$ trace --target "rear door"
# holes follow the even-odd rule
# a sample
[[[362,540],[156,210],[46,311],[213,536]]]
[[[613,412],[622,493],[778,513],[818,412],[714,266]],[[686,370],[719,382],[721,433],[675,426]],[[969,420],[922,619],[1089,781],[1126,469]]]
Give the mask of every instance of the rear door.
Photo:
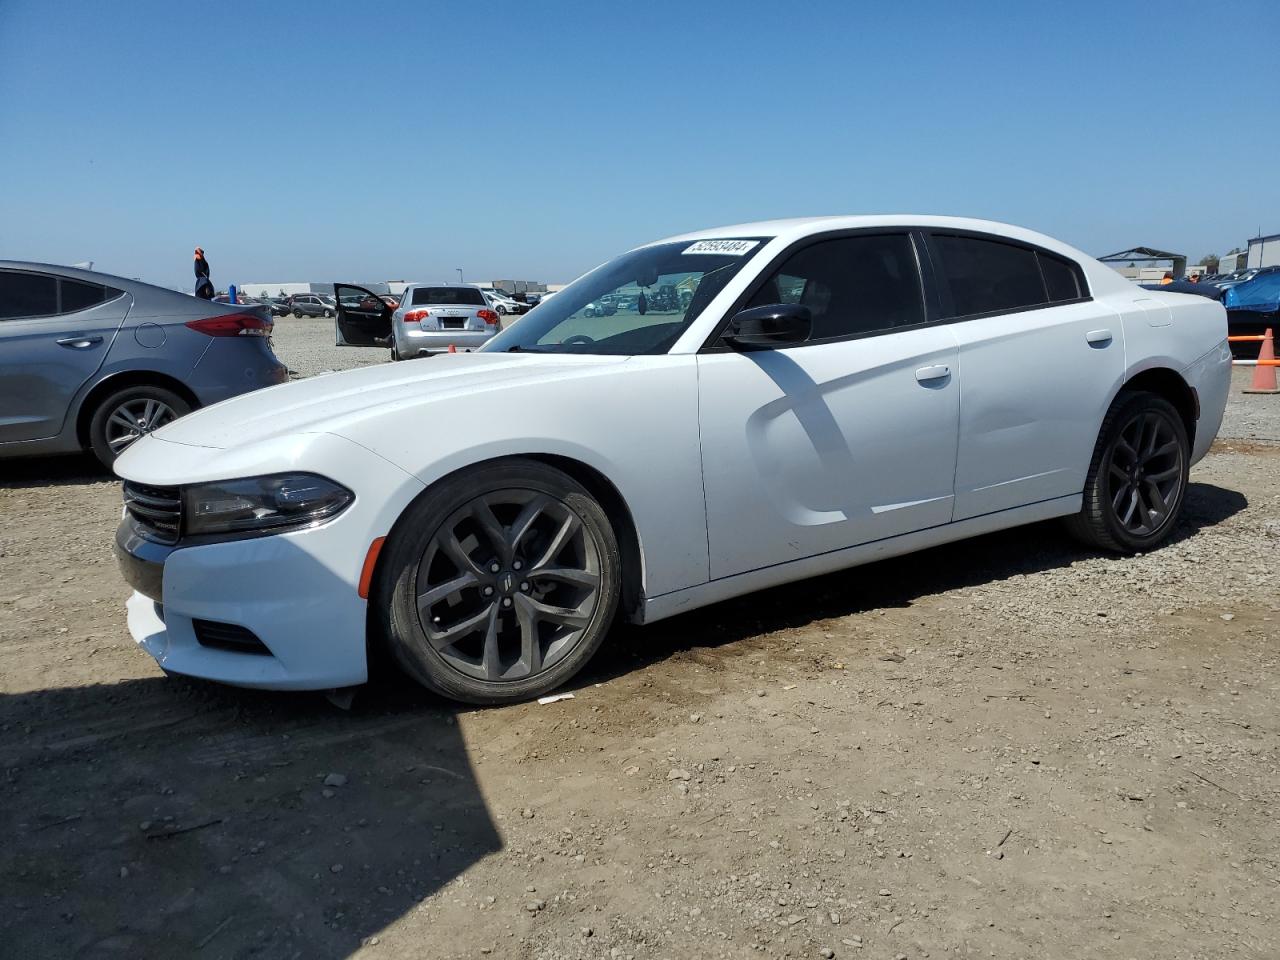
[[[955,483],[955,520],[959,520],[1081,493],[1106,406],[1125,370],[1123,333],[1117,312],[1091,298],[1084,272],[1073,262],[1056,254],[993,235],[935,232],[928,241],[946,316],[952,320],[964,379],[960,415],[960,436]]]
[[[132,298],[117,289],[40,272],[0,270],[0,443],[50,438],[61,432],[69,403],[77,391],[99,369],[132,303]]]
[[[364,288],[347,284],[335,284],[335,297],[337,304],[335,325],[336,345],[343,346],[386,347],[390,345],[392,317],[393,311],[380,296]],[[354,302],[355,306],[346,306],[342,301],[347,297],[349,303]]]

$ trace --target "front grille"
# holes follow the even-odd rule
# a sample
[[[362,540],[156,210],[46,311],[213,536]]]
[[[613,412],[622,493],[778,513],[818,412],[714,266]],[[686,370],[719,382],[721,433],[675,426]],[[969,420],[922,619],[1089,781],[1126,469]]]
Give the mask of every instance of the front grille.
[[[268,648],[253,632],[242,626],[198,619],[192,619],[193,629],[198,643],[205,647],[240,653],[260,655],[270,655]]]
[[[156,487],[125,481],[123,485],[123,495],[126,510],[136,523],[140,534],[146,538],[162,544],[173,544],[178,541],[181,531],[181,493],[176,487]]]

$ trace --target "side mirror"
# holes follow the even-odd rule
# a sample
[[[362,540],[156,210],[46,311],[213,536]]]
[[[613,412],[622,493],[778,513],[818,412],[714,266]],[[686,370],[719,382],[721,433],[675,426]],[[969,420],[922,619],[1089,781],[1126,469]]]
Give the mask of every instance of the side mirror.
[[[788,346],[806,342],[811,334],[812,324],[811,311],[807,306],[796,304],[770,304],[741,311],[733,317],[722,338],[733,346],[747,348]]]

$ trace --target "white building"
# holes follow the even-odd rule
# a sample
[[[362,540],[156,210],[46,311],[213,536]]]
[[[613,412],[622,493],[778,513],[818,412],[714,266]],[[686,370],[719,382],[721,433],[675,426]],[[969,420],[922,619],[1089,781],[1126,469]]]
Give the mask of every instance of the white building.
[[[1280,265],[1280,233],[1266,236],[1260,236],[1249,240],[1246,267],[1251,268]]]

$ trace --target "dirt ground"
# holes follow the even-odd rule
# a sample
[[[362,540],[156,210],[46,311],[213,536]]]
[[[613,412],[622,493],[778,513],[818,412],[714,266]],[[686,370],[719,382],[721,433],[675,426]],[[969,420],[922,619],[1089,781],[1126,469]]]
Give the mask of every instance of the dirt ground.
[[[260,694],[165,677],[129,640],[110,540],[120,512],[118,485],[83,459],[0,463],[0,955],[14,957],[679,958],[793,957],[1266,958],[1280,956],[1280,719],[1280,562],[1280,397],[1241,397],[1237,382],[1224,439],[1195,470],[1176,541],[1154,554],[1123,560],[1086,553],[1046,523],[761,593],[648,627],[619,630],[564,702],[486,710],[456,709],[391,676],[371,683],[345,712],[317,695]]]

